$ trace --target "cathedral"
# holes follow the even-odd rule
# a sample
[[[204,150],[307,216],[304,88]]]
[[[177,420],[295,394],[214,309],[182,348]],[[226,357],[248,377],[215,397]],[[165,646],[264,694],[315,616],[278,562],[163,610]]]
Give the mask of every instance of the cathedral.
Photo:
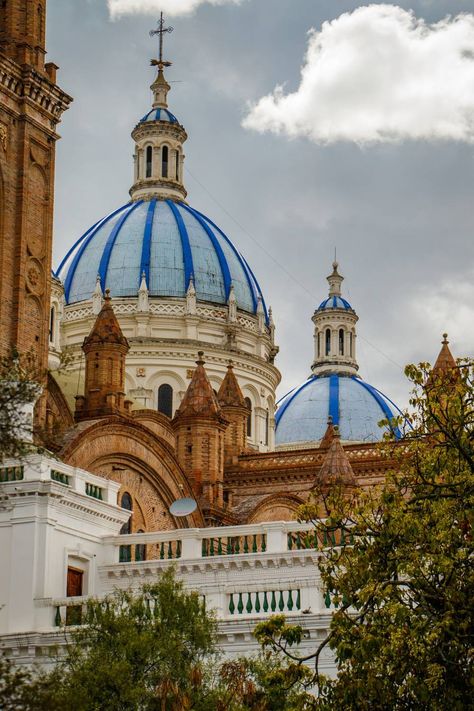
[[[150,106],[131,129],[135,146],[128,199],[124,194],[117,209],[88,226],[52,272],[55,147],[58,124],[73,100],[56,84],[56,65],[44,62],[46,0],[8,0],[0,4],[0,355],[33,353],[44,378],[34,413],[34,436],[48,447],[34,466],[11,462],[1,464],[0,479],[11,504],[0,510],[0,530],[5,536],[3,570],[10,569],[11,587],[0,586],[0,633],[22,660],[40,656],[55,624],[63,621],[68,599],[107,591],[106,581],[122,584],[120,565],[155,571],[165,559],[209,560],[212,556],[276,556],[275,571],[262,594],[282,597],[277,609],[296,613],[317,593],[311,571],[304,563],[316,554],[303,548],[295,513],[308,498],[318,478],[331,478],[338,466],[361,487],[380,481],[390,465],[373,446],[390,426],[398,437],[403,435],[392,422],[401,412],[388,397],[360,377],[357,356],[357,312],[345,297],[338,263],[334,261],[312,318],[314,355],[306,380],[277,402],[276,391],[281,379],[274,317],[248,260],[213,220],[188,202],[184,177],[186,118],[174,116],[163,52],[163,19]],[[236,563],[237,578],[215,592],[218,615],[227,621],[227,641],[234,651],[248,642],[229,626],[233,614],[252,615],[259,593]],[[57,536],[49,549],[41,537],[35,491],[51,498],[61,524],[52,524],[50,508],[42,512]],[[25,582],[25,570],[17,573],[9,553],[16,534],[22,542],[25,563],[41,569]],[[312,625],[324,630],[330,604],[314,597]],[[196,502],[188,516],[173,516],[172,503],[184,499]],[[200,589],[209,584],[201,566],[185,568]],[[29,533],[12,525],[21,504],[28,519]],[[22,614],[11,611],[20,587],[26,590]],[[31,635],[27,653],[18,640],[19,633]],[[84,544],[65,543],[57,531],[76,539],[84,538]],[[452,357],[444,342],[439,364]],[[54,608],[54,623],[43,610],[49,605]],[[33,541],[44,546],[32,559]]]

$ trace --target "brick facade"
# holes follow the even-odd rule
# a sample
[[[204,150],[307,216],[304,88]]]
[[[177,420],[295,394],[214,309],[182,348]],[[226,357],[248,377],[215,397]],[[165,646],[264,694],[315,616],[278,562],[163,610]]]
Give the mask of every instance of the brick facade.
[[[48,358],[53,206],[56,127],[72,99],[55,85],[57,67],[51,63],[44,65],[45,45],[45,0],[8,0],[0,4],[0,304],[0,355],[8,356],[13,346],[21,353],[33,352],[40,373],[46,372]],[[45,398],[42,398],[41,409],[45,410]]]

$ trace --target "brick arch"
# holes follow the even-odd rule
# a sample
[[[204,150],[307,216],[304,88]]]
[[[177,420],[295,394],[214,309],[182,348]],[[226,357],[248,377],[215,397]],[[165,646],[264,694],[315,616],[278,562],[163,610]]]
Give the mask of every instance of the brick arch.
[[[112,417],[88,423],[83,423],[68,438],[68,442],[60,453],[62,460],[69,464],[74,465],[118,482],[125,488],[132,488],[143,515],[148,530],[157,530],[204,525],[204,520],[199,509],[191,516],[185,519],[175,519],[168,514],[169,507],[174,500],[184,497],[194,497],[190,484],[180,467],[169,444],[161,440],[149,430],[133,420],[127,420]]]
[[[298,507],[305,502],[303,499],[293,494],[287,493],[273,494],[265,498],[258,503],[248,516],[247,523],[257,523],[273,521],[288,521],[295,520]]]

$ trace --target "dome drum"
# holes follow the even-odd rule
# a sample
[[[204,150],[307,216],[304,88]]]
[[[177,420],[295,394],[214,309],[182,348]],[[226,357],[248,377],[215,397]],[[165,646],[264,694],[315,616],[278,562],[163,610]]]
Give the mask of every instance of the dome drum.
[[[139,123],[131,134],[135,141],[134,166],[134,183],[130,190],[130,194],[133,200],[144,199],[150,199],[157,196],[179,200],[185,199],[187,195],[183,182],[184,159],[183,144],[188,137],[182,125],[157,121],[153,121],[146,123]]]

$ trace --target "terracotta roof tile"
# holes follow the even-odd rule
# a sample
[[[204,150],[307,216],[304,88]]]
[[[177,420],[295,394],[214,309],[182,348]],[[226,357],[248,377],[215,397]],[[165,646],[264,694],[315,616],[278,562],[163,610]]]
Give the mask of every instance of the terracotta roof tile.
[[[111,298],[108,290],[106,290],[104,303],[97,317],[93,327],[89,335],[84,339],[84,346],[92,345],[98,343],[113,343],[124,346],[128,348],[128,342],[122,332],[111,303]]]
[[[452,369],[456,368],[456,362],[449,348],[449,342],[447,339],[447,334],[443,334],[442,347],[436,360],[435,364],[432,369],[434,373],[445,373],[452,370]]]
[[[341,481],[349,484],[355,482],[355,476],[348,457],[340,441],[340,435],[338,427],[331,424],[328,426],[332,427],[332,440],[324,459],[318,475],[319,480],[328,484],[332,482]]]
[[[210,383],[204,368],[203,352],[198,353],[199,358],[196,362],[197,366],[180,406],[177,411],[176,416],[212,416],[221,415],[221,410],[215,394]]]
[[[219,404],[223,407],[247,407],[245,400],[233,370],[232,360],[230,361],[227,367],[227,372],[219,390],[217,397]]]

